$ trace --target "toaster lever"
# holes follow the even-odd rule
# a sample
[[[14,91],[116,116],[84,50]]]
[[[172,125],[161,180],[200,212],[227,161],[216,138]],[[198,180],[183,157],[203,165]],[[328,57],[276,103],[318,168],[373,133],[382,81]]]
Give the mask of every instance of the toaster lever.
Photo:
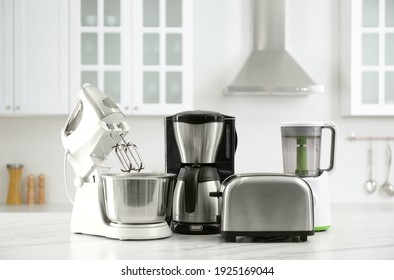
[[[218,198],[223,196],[223,193],[221,192],[210,192],[209,195],[211,197],[217,197]]]

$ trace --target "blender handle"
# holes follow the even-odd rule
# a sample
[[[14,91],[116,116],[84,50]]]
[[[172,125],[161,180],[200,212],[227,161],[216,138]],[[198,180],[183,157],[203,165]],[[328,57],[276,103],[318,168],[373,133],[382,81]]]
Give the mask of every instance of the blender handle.
[[[330,164],[328,168],[326,169],[322,169],[320,170],[321,172],[326,171],[328,172],[332,170],[334,166],[334,155],[335,151],[336,135],[336,128],[334,124],[326,124],[322,127],[323,129],[325,128],[330,130],[331,132],[331,140],[330,159]]]

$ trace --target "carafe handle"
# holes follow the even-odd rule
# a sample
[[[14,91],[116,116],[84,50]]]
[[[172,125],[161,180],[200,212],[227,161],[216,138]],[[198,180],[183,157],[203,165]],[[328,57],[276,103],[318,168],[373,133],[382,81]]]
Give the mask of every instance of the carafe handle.
[[[326,171],[328,172],[332,170],[334,166],[334,160],[336,137],[336,127],[335,125],[331,123],[327,123],[321,128],[324,129],[329,129],[331,132],[331,139],[330,158],[330,163],[328,168],[326,169],[320,169],[320,173],[324,172],[322,171]]]
[[[196,167],[189,167],[185,169],[185,204],[186,212],[189,213],[193,213],[195,210],[197,192],[198,184],[198,180],[200,168]]]

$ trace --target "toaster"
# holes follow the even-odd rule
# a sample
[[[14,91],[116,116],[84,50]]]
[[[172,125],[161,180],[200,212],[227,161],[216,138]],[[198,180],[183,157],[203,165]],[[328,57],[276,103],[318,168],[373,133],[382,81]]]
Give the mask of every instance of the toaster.
[[[248,173],[250,174],[236,174],[229,177],[222,183],[220,192],[210,194],[219,198],[221,230],[221,234],[227,242],[235,242],[237,236],[243,236],[269,238],[273,239],[278,238],[299,237],[294,240],[307,241],[307,236],[314,235],[314,216],[313,197],[312,192],[308,184],[302,179],[294,175],[276,174]]]

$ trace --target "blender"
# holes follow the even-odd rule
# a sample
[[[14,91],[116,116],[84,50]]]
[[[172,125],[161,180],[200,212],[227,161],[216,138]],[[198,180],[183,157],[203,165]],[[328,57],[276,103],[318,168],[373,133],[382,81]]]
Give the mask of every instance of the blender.
[[[223,180],[234,173],[234,157],[236,146],[236,135],[234,123],[234,117],[226,116],[216,112],[195,110],[182,112],[166,118],[166,171],[178,174],[173,197],[171,228],[173,232],[188,234],[212,234],[220,232],[219,210],[218,199],[209,195],[218,191]]]
[[[328,174],[334,167],[335,142],[336,134],[336,126],[331,123],[325,123],[290,123],[282,124],[281,128],[283,157],[283,165],[285,173],[299,176],[307,182],[311,188],[314,200],[314,217],[315,231],[323,231],[331,228],[331,216],[329,190]],[[320,168],[323,129],[329,129],[331,137],[329,166],[326,168]]]

